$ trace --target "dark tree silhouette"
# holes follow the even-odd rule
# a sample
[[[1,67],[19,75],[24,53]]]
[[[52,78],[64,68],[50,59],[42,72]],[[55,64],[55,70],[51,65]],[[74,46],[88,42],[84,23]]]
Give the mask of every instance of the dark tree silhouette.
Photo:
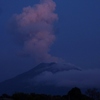
[[[100,100],[100,93],[95,90],[96,89],[90,90],[92,89],[88,90],[87,91],[87,95],[82,94],[80,89],[76,87],[74,88],[72,88],[68,93],[68,94],[62,96],[60,95],[51,96],[53,95],[40,94],[30,93],[31,94],[25,93],[15,93],[11,96],[6,95],[8,94],[3,94],[0,98],[0,100]],[[92,98],[91,96],[92,93]]]
[[[86,94],[87,95],[91,98],[95,100],[100,100],[100,92],[95,88],[91,89],[87,89]]]
[[[72,89],[68,92],[68,96],[69,100],[81,100],[82,94],[80,89],[76,87]]]

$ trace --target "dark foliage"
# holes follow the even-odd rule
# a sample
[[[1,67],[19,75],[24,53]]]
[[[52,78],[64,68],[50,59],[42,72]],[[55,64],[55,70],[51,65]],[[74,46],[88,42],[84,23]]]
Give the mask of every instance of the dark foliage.
[[[3,94],[0,98],[0,100],[100,100],[100,99],[99,99],[95,98],[97,99],[91,97],[91,95],[90,97],[91,91],[92,91],[92,93],[95,93],[96,96],[96,93],[98,94],[98,92],[97,92],[93,92],[92,89],[90,92],[90,90],[87,90],[87,95],[82,94],[80,89],[76,87],[74,88],[73,88],[69,91],[67,95],[60,96],[60,95],[53,96],[44,94],[40,94],[30,93],[31,94],[25,93],[15,93],[11,96],[6,95],[8,94]],[[95,97],[93,95],[92,96]],[[99,95],[100,97],[100,94]],[[5,98],[7,99],[4,99]]]
[[[100,100],[100,92],[95,88],[91,89],[87,89],[86,94],[87,95],[91,98],[95,100]]]
[[[69,99],[74,100],[81,100],[82,94],[80,89],[76,87],[72,89],[68,92],[68,95]]]

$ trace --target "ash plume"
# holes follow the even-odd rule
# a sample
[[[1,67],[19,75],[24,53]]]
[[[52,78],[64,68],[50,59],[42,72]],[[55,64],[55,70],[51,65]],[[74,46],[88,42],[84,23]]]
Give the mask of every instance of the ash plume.
[[[22,47],[22,52],[30,55],[36,60],[34,61],[41,62],[50,62],[54,61],[55,62],[59,61],[59,58],[53,56],[49,54],[50,48],[50,47],[53,43],[55,39],[55,36],[53,30],[53,24],[57,19],[58,21],[58,17],[56,13],[54,13],[56,5],[54,1],[52,0],[43,0],[38,4],[36,4],[36,5],[32,7],[30,6],[23,8],[23,10],[21,14],[15,14],[13,17],[11,28],[12,28],[14,36],[17,37],[18,43],[19,41]]]

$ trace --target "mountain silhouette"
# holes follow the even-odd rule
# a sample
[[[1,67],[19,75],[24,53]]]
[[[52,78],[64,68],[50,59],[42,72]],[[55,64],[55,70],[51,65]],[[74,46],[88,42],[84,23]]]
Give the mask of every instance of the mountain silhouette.
[[[29,92],[42,93],[58,93],[58,94],[63,91],[65,90],[66,92],[66,88],[64,87],[59,87],[59,88],[53,85],[42,83],[44,84],[36,84],[34,80],[38,76],[45,72],[49,72],[54,74],[60,72],[74,70],[81,71],[81,69],[76,67],[76,66],[69,64],[61,64],[53,62],[51,63],[41,63],[32,69],[26,72],[16,76],[16,77],[9,79],[0,83],[0,94],[6,93],[11,94],[17,92],[24,92],[31,93]]]

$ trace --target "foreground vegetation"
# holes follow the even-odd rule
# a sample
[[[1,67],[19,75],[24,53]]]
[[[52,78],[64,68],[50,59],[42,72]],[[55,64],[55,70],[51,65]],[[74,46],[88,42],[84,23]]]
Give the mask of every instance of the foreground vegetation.
[[[0,100],[100,100],[100,92],[97,91],[97,89],[88,89],[86,92],[86,94],[82,94],[80,89],[76,87],[74,88],[72,88],[68,93],[68,94],[62,96],[58,95],[54,96],[43,94],[37,94],[33,93],[29,94],[23,93],[16,93],[11,96],[10,96],[6,94],[2,94],[2,96],[0,96]]]

